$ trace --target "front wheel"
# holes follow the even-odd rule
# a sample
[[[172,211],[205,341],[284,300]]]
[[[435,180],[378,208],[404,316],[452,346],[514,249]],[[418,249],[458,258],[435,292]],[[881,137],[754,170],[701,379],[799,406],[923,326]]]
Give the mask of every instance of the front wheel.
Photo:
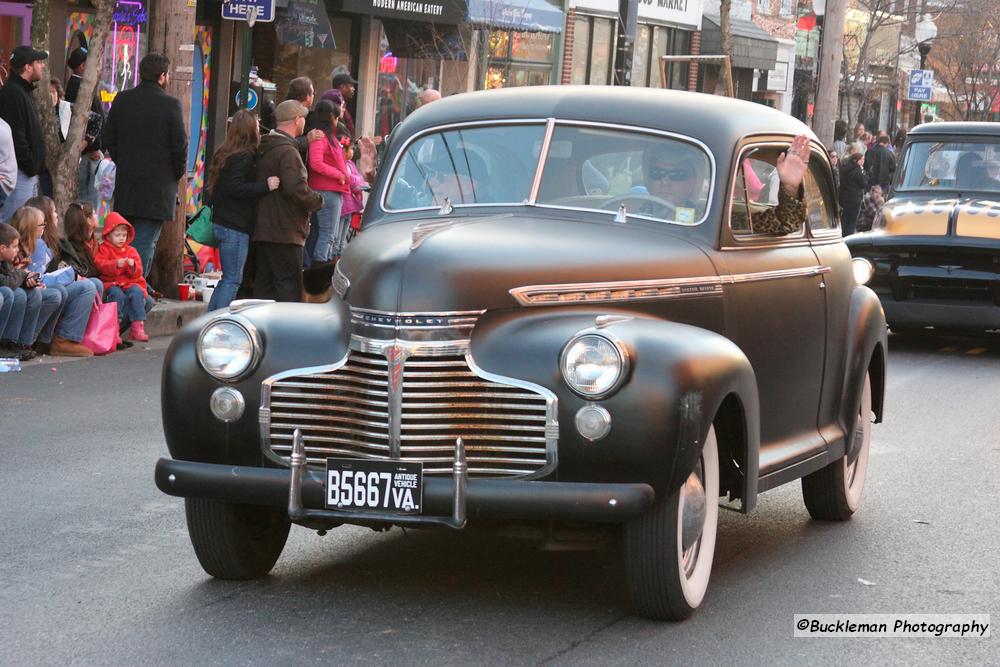
[[[205,572],[216,578],[232,580],[247,580],[262,577],[272,569],[283,550],[291,525],[285,512],[275,508],[252,505],[244,505],[199,498],[186,498],[185,505],[189,535],[197,557]]]
[[[638,613],[657,620],[679,621],[688,617],[701,604],[707,589],[713,561],[718,519],[719,475],[718,446],[713,426],[708,432],[702,452],[693,470],[683,485],[669,497],[662,498],[644,515],[625,525],[625,553],[628,582],[633,605]]]
[[[802,478],[802,490],[804,502],[812,518],[821,520],[842,521],[848,520],[859,507],[866,478],[871,438],[872,414],[872,398],[870,374],[866,374],[860,404],[848,450],[845,456]]]

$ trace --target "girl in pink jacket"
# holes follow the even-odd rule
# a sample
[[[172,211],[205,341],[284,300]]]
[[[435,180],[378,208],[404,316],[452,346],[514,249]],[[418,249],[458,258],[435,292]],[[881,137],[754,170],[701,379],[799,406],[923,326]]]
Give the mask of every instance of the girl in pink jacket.
[[[360,230],[361,215],[364,208],[363,191],[367,187],[367,183],[353,160],[354,152],[354,147],[349,137],[343,136],[339,139],[344,151],[345,161],[349,175],[348,184],[351,191],[343,197],[341,228],[341,248]]]
[[[349,179],[343,151],[336,138],[337,121],[341,110],[328,100],[321,100],[315,107],[318,128],[324,132],[325,138],[310,143],[308,151],[309,171],[308,186],[323,197],[323,207],[316,213],[319,229],[313,260],[318,263],[327,262],[340,256],[342,249],[340,227],[343,195],[350,193]]]

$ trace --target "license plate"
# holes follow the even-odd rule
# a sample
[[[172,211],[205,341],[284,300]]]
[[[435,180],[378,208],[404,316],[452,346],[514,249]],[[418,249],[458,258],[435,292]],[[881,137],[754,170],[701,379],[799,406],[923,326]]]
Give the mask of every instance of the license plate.
[[[325,508],[333,510],[365,511],[376,513],[420,514],[422,502],[422,463],[416,462],[384,461],[359,459],[327,458]]]

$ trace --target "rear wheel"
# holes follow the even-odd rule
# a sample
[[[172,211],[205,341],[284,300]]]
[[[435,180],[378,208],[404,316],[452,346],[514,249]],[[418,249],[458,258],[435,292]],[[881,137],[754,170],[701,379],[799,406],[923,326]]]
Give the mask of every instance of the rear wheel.
[[[687,618],[701,604],[707,589],[713,562],[718,516],[719,478],[718,447],[713,426],[709,431],[701,454],[693,470],[683,485],[671,496],[661,499],[644,515],[629,522],[625,528],[625,556],[631,599],[637,612],[653,619],[678,621]]]
[[[216,578],[234,580],[246,580],[262,577],[272,569],[283,549],[290,529],[290,523],[285,512],[279,509],[264,506],[233,504],[221,501],[198,498],[186,498],[185,503],[188,530],[197,558],[205,571]]]
[[[872,410],[871,380],[869,373],[865,378],[859,410],[856,418],[848,452],[841,458],[802,479],[802,491],[805,504],[813,519],[840,521],[848,520],[859,507],[866,478],[871,438]]]

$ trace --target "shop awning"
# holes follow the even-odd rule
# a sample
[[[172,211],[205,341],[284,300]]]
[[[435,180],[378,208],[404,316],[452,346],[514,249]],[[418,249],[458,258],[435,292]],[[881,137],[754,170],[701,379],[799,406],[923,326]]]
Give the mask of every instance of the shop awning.
[[[467,22],[474,25],[489,28],[498,28],[521,32],[535,32],[562,33],[565,23],[565,17],[560,3],[556,0],[468,0]]]
[[[774,69],[777,61],[778,42],[766,32],[751,21],[730,18],[730,27],[732,38],[732,67],[739,68],[770,70]],[[701,54],[721,54],[721,44],[720,17],[707,14],[703,16]]]

